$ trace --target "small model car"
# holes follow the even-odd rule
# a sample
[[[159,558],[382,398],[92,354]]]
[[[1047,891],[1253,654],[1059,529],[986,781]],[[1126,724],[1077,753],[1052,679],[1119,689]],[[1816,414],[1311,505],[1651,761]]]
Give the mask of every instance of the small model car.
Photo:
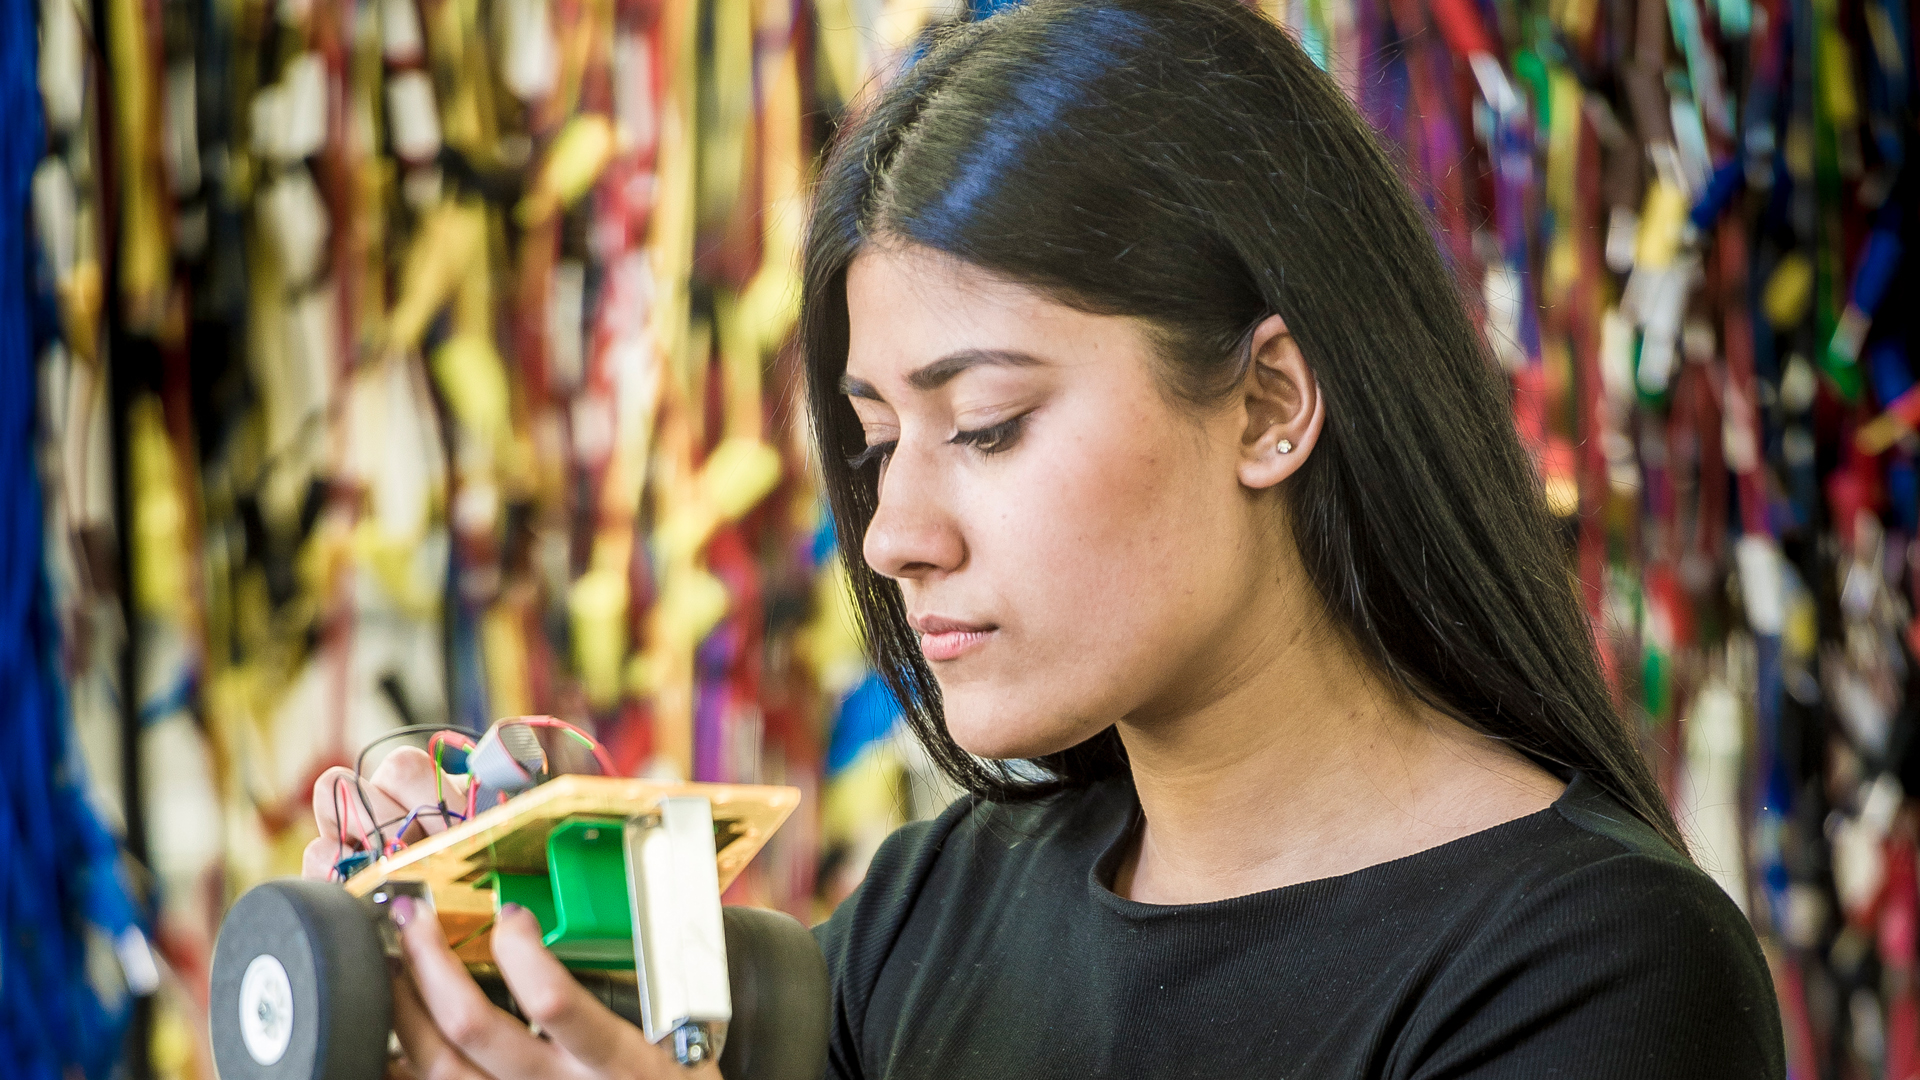
[[[439,769],[450,747],[467,772],[464,812],[445,805],[418,808],[393,832],[389,822],[364,831],[363,851],[342,854],[334,881],[273,880],[251,889],[228,911],[215,944],[209,1026],[221,1080],[365,1080],[383,1075],[389,1055],[392,1009],[389,961],[402,953],[385,905],[403,894],[430,905],[454,950],[498,1005],[518,1013],[493,963],[489,933],[501,905],[517,902],[539,918],[547,947],[599,998],[690,1067],[715,1057],[727,1080],[815,1080],[825,1069],[828,991],[824,960],[808,929],[780,912],[720,905],[720,895],[800,802],[797,788],[652,781],[615,776],[597,742],[591,744],[607,775],[554,774],[534,731],[551,726],[592,742],[572,726],[545,717],[502,720],[477,741],[439,727],[428,745]],[[418,815],[442,815],[452,827],[407,845],[400,840]],[[342,813],[353,799],[372,821],[363,791],[341,791]]]

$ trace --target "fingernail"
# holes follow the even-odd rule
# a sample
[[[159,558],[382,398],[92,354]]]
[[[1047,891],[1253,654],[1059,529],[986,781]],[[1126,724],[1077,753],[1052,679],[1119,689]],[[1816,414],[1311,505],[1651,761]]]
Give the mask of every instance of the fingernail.
[[[499,918],[503,919],[515,917],[520,913],[526,910],[523,906],[516,903],[509,902],[502,905],[499,911]]]
[[[413,918],[415,913],[413,896],[401,895],[393,898],[389,905],[392,920],[397,926],[406,927]]]

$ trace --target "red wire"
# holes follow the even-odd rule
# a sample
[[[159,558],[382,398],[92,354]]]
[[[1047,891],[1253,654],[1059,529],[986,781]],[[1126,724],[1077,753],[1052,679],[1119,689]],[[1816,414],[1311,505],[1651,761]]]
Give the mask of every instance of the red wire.
[[[518,723],[530,726],[556,728],[566,730],[584,741],[593,754],[604,775],[615,776],[619,774],[605,748],[591,735],[574,725],[552,717],[540,716],[536,717],[521,717],[501,721],[502,724],[511,723]]]
[[[426,751],[434,763],[437,776],[442,783],[451,783],[441,766],[437,748],[454,740],[458,740],[460,744],[456,748],[470,753],[478,743],[471,737],[458,731],[439,731],[431,734],[426,747]],[[470,819],[474,812],[474,797],[476,785],[470,775],[467,782],[467,794],[465,819]],[[445,809],[443,798],[439,808]]]
[[[460,740],[464,745],[456,745],[455,748],[465,751],[471,751],[476,744],[474,739],[461,732],[444,730],[435,732],[430,736],[426,749],[430,755],[437,744],[455,739]]]
[[[374,844],[367,831],[366,825],[361,819],[361,815],[357,803],[352,799],[344,799],[343,802],[346,810],[350,813],[359,832],[363,851],[371,854],[374,850]],[[343,820],[335,823],[340,830],[343,838],[346,824]],[[337,777],[335,783],[335,792],[338,796],[339,787],[345,780]]]

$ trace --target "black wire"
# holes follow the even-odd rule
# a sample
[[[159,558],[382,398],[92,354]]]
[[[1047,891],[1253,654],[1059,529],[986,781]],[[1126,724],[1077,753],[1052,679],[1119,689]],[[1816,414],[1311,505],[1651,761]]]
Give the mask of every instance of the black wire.
[[[400,737],[444,731],[451,731],[470,736],[472,732],[467,728],[452,724],[416,724],[399,727],[387,732],[368,743],[362,750],[356,760],[355,767],[356,776],[363,774],[365,757],[375,748],[385,742]]]
[[[346,846],[345,827],[343,817],[343,805],[340,798],[341,778],[336,776],[335,782],[332,786],[332,800],[336,826],[337,842],[335,869],[345,859]]]
[[[444,821],[450,822],[455,819],[465,820],[463,816],[455,813],[443,805],[436,807],[431,804],[424,804],[414,810],[384,822],[373,822],[375,834],[383,836],[384,829],[405,821],[409,818],[439,817]],[[334,863],[336,871],[340,862],[346,857],[347,841],[340,790],[345,778],[336,777],[332,790],[332,799],[337,831],[336,857]]]
[[[365,745],[356,760],[354,770],[355,786],[367,814],[368,821],[373,827],[380,852],[385,852],[386,844],[383,832],[366,793],[362,775],[366,756],[380,744],[400,737],[444,731],[452,731],[471,736],[470,729],[450,724],[414,724],[399,727],[387,732]]]

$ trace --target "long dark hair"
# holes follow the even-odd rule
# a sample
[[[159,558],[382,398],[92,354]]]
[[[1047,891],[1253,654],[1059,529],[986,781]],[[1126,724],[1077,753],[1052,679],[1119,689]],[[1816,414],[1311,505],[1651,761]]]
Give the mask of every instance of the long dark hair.
[[[1028,5],[932,34],[922,55],[845,128],[823,170],[806,239],[801,330],[820,465],[871,657],[938,765],[965,788],[991,799],[1035,798],[1126,771],[1116,730],[1039,760],[1047,776],[966,755],[946,730],[937,686],[907,622],[899,586],[864,563],[861,540],[877,506],[877,471],[848,465],[864,441],[860,423],[838,386],[848,356],[847,266],[870,240],[905,242],[935,249],[1091,313],[1140,316],[1156,329],[1168,388],[1199,406],[1241,384],[1249,331],[1271,312],[1282,315],[1319,382],[1327,413],[1314,453],[1280,488],[1301,559],[1337,627],[1397,687],[1562,774],[1580,769],[1683,852],[1680,834],[1629,729],[1614,708],[1537,477],[1511,420],[1505,385],[1486,353],[1423,218],[1370,131],[1329,79],[1278,26],[1235,0],[1034,0]]]

